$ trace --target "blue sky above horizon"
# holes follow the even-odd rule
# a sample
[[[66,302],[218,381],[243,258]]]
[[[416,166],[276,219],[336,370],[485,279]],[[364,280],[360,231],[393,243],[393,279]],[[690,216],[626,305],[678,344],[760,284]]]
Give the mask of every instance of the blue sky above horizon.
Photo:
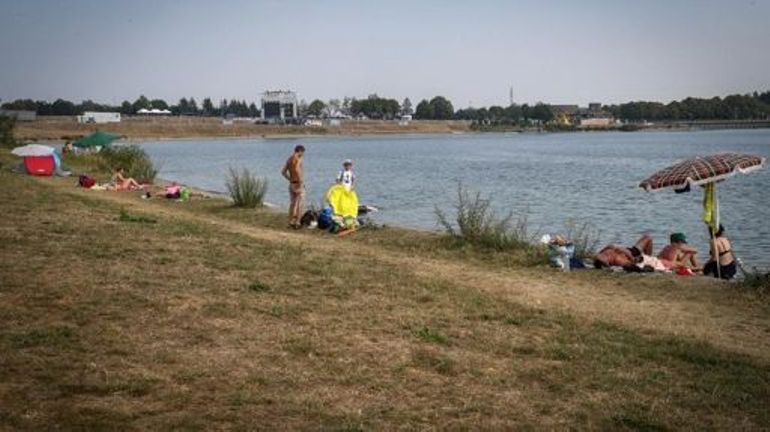
[[[517,103],[614,103],[635,100],[669,101],[689,96],[707,97],[770,90],[770,0],[711,0],[461,1],[260,1],[163,1],[32,0],[3,2],[0,20],[3,60],[0,70],[0,99],[5,101],[23,97],[52,100],[58,97],[78,101],[85,99],[111,103],[134,99],[140,94],[173,102],[184,96],[256,100],[265,89],[294,89],[304,100],[367,96],[372,93],[415,102],[436,95],[446,95],[456,107],[507,105],[510,85]]]

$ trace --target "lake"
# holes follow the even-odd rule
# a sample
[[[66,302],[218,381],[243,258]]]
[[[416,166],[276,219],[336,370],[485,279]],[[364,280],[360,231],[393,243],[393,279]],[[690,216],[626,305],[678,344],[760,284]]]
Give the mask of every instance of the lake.
[[[636,187],[637,183],[657,170],[684,158],[728,151],[761,155],[770,158],[770,129],[716,131],[557,133],[535,134],[481,134],[366,137],[320,137],[293,139],[216,139],[146,142],[142,145],[160,167],[160,176],[211,191],[225,191],[224,183],[228,167],[247,168],[270,181],[266,200],[284,207],[288,205],[287,184],[279,172],[295,145],[302,144],[307,148],[305,163],[308,202],[320,203],[327,187],[331,185],[345,158],[354,159],[360,202],[382,208],[375,218],[380,223],[431,230],[437,230],[435,208],[450,209],[455,199],[458,182],[491,198],[499,214],[510,212],[527,217],[532,230],[542,233],[564,232],[567,221],[591,222],[600,230],[602,243],[633,244],[639,235],[649,232],[654,238],[656,252],[666,242],[671,231],[683,231],[704,258],[708,251],[708,233],[702,221],[702,191],[696,187],[691,193],[677,194],[670,190],[648,193]],[[719,185],[721,219],[739,257],[749,266],[770,267],[770,211],[770,167],[756,173],[735,176]]]

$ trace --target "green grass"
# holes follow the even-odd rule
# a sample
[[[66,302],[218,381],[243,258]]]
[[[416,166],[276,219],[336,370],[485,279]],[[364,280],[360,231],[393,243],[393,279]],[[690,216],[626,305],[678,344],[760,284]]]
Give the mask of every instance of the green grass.
[[[445,336],[427,327],[422,327],[414,331],[415,336],[422,340],[426,342],[442,345],[449,345],[449,339]]]
[[[253,292],[260,293],[264,293],[269,292],[272,290],[271,289],[268,285],[264,283],[259,281],[256,281],[251,283],[248,287],[249,290]]]
[[[128,213],[125,209],[121,209],[118,217],[118,221],[123,222],[135,223],[146,224],[154,224],[158,221],[155,219],[143,216],[133,216]]]

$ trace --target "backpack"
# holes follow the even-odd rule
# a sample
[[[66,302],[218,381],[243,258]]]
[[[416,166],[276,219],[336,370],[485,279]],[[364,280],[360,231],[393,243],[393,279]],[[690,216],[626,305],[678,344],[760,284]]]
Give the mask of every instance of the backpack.
[[[318,216],[318,229],[327,229],[331,227],[332,223],[332,215],[333,215],[331,207],[325,207]]]
[[[85,188],[89,188],[93,187],[96,183],[95,179],[89,176],[85,175],[81,175],[79,176],[78,185],[81,187]]]
[[[304,214],[300,219],[300,225],[305,226],[310,226],[312,222],[313,222],[317,221],[318,217],[318,212],[313,210],[307,210]]]

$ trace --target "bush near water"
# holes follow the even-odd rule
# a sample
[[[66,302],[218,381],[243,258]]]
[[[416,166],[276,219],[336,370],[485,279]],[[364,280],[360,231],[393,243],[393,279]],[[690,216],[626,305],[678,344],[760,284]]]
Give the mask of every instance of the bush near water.
[[[148,154],[137,144],[127,145],[111,146],[104,149],[98,153],[102,168],[111,172],[119,168],[123,168],[128,176],[132,177],[141,183],[152,183],[157,175],[158,170],[154,165]]]
[[[229,173],[226,181],[226,185],[228,192],[236,207],[250,208],[254,208],[262,206],[264,202],[264,197],[267,191],[268,181],[264,178],[258,178],[247,169],[243,168],[240,172],[233,168],[229,168]]]
[[[533,248],[532,239],[528,232],[528,222],[526,217],[514,218],[512,211],[502,218],[498,217],[492,209],[492,203],[490,199],[482,197],[480,193],[470,193],[462,184],[458,184],[456,201],[453,206],[455,214],[451,217],[437,207],[436,212],[438,224],[443,227],[446,233],[460,243],[465,243],[501,251],[520,249],[529,249]]]

